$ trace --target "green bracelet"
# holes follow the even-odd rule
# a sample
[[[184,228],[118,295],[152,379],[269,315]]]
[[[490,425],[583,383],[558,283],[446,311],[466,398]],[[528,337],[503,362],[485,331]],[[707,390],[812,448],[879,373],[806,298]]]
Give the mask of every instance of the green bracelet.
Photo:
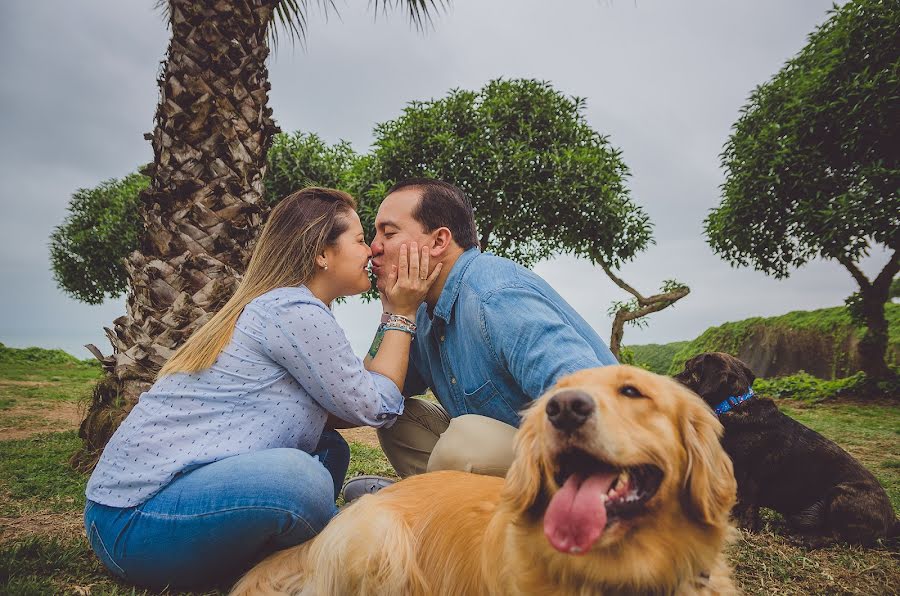
[[[414,337],[415,335],[415,330],[410,328],[406,326],[385,326],[383,331],[392,330],[396,330],[408,333]]]

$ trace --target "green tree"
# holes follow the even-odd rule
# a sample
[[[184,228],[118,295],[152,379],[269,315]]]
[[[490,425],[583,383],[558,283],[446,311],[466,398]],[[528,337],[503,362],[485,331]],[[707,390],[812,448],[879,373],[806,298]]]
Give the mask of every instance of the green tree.
[[[883,304],[889,299],[891,283],[900,268],[898,249],[900,245],[900,164],[896,128],[900,118],[900,11],[893,0],[855,0],[831,11],[828,20],[810,35],[807,45],[768,82],[754,89],[721,155],[726,175],[722,203],[708,215],[704,225],[712,249],[734,265],[750,266],[781,279],[813,258],[834,259],[848,270],[860,288],[852,306],[868,327],[858,347],[866,375],[880,379],[893,374],[884,361],[888,333]],[[874,245],[888,249],[888,263],[872,281],[858,267],[860,259],[869,254]]]
[[[51,264],[58,287],[74,298],[90,304],[100,304],[104,299],[122,296],[129,287],[125,263],[129,255],[139,248],[143,224],[139,214],[140,194],[149,184],[149,178],[135,172],[120,180],[112,179],[90,189],[80,189],[73,194],[68,207],[69,214],[61,225],[56,228],[50,239]],[[311,185],[341,188],[347,187],[346,177],[358,157],[346,141],[329,146],[316,134],[297,131],[291,134],[277,133],[273,138],[272,146],[268,152],[264,199],[267,204],[272,206],[285,196],[296,190]]]
[[[635,256],[652,241],[649,217],[630,197],[624,182],[629,173],[619,150],[612,147],[607,138],[590,127],[583,115],[585,99],[566,97],[543,81],[496,79],[478,91],[453,90],[443,99],[411,103],[397,119],[376,126],[373,153],[354,170],[354,193],[362,199],[364,212],[373,213],[389,185],[408,177],[427,176],[448,180],[461,187],[472,200],[482,248],[529,266],[554,254],[570,253],[587,258],[609,272]],[[371,228],[373,217],[363,217],[364,224]],[[612,276],[626,292],[632,289]]]
[[[151,182],[141,196],[139,211],[144,225],[138,248],[125,261],[129,290],[125,314],[116,319],[108,336],[114,353],[101,359],[106,374],[96,388],[80,432],[86,446],[72,461],[81,468],[90,468],[127,410],[151,384],[158,370],[179,345],[231,296],[247,261],[268,204],[263,200],[266,157],[276,127],[268,101],[269,80],[266,62],[279,25],[295,38],[304,39],[308,6],[307,0],[242,0],[209,2],[194,0],[161,0],[172,35],[159,79],[159,98],[153,131],[147,135],[155,156],[145,171]],[[375,0],[375,10],[402,6],[416,25],[421,27],[441,0]],[[325,8],[334,7],[333,2],[324,1]]]
[[[61,225],[56,227],[50,238],[50,252],[53,275],[59,287],[78,300],[91,304],[99,304],[105,299],[122,295],[128,288],[123,259],[138,247],[142,223],[138,210],[138,196],[149,185],[149,179],[137,172],[120,179],[110,179],[91,189],[79,189],[73,195],[68,207],[69,213]]]
[[[305,133],[298,131],[292,134],[276,134],[268,154],[268,164],[265,179],[265,197],[268,204],[273,206],[288,194],[307,186],[321,186],[346,190],[348,172],[359,158],[348,142],[342,141],[334,145],[329,145],[314,133]]]

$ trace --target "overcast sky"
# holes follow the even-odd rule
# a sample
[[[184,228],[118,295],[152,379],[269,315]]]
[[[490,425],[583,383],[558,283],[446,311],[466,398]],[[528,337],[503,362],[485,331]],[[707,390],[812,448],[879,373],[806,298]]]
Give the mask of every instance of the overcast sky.
[[[432,30],[417,33],[401,14],[374,17],[366,1],[338,1],[340,18],[312,12],[306,50],[283,43],[270,59],[271,105],[282,130],[316,132],[328,141],[348,140],[361,153],[369,148],[374,124],[397,117],[407,102],[442,97],[452,88],[478,89],[493,77],[527,77],[550,81],[560,92],[587,98],[586,120],[621,150],[632,174],[629,184],[634,200],[645,207],[655,225],[656,244],[622,269],[621,276],[645,294],[656,290],[664,279],[675,278],[690,285],[692,293],[673,308],[651,316],[647,329],[626,329],[625,344],[692,339],[708,327],[730,320],[840,304],[856,288],[848,272],[835,263],[817,262],[795,272],[788,280],[776,281],[750,269],[734,269],[711,252],[702,235],[702,219],[720,201],[719,153],[752,87],[767,80],[804,45],[806,37],[825,17],[832,0],[677,1],[673,0],[573,0],[557,3],[534,0],[457,0],[447,13],[436,15]],[[109,352],[102,330],[124,311],[124,298],[89,307],[65,296],[55,285],[49,269],[48,236],[63,219],[73,190],[127,174],[153,157],[144,133],[150,130],[157,98],[156,79],[169,34],[154,1],[88,0],[4,0],[0,5],[0,274],[0,342],[13,346],[60,347],[83,358],[90,355],[80,346],[90,342]],[[586,261],[560,257],[535,267],[601,334],[609,336],[608,304],[629,298]],[[336,310],[359,354],[365,351],[377,321],[378,307],[352,301]],[[869,275],[881,269],[886,257],[879,253],[863,263]]]

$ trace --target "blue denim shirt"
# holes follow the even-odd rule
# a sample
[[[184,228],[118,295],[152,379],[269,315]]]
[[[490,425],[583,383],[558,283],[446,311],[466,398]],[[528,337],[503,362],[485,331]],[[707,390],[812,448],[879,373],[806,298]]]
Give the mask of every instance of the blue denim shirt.
[[[520,411],[554,384],[560,377],[578,370],[618,363],[606,344],[579,314],[539,276],[512,261],[471,248],[462,254],[452,268],[432,314],[424,303],[416,313],[417,333],[411,347],[410,370],[404,389],[404,395],[417,395],[430,387],[451,417],[472,413],[487,416],[517,427],[520,421]]]

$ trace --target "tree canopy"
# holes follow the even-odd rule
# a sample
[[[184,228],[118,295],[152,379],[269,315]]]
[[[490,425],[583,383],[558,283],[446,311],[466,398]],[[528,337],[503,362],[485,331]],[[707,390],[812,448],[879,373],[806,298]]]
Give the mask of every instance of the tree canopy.
[[[490,80],[480,91],[452,90],[445,98],[424,102],[412,102],[398,118],[376,126],[373,152],[364,165],[370,170],[357,178],[356,194],[380,201],[386,186],[410,177],[425,176],[452,181],[466,192],[472,202],[483,248],[528,266],[555,253],[568,252],[616,267],[635,256],[652,241],[649,217],[630,197],[624,182],[629,173],[619,151],[584,120],[584,99],[565,96],[541,80]],[[378,192],[371,193],[371,184],[379,184]]]
[[[105,299],[121,295],[128,287],[124,264],[125,257],[137,247],[143,226],[138,210],[138,195],[149,185],[149,179],[138,173],[132,173],[121,179],[110,179],[93,188],[76,190],[68,206],[69,213],[61,225],[56,227],[50,238],[50,252],[52,271],[57,284],[74,298],[89,304],[99,304]]]
[[[289,194],[306,186],[319,186],[345,189],[347,172],[359,158],[348,142],[342,141],[330,146],[316,134],[297,131],[291,134],[278,134],[273,137],[272,145],[267,154],[267,168],[265,180],[265,199],[268,204],[273,205]]]
[[[897,124],[900,120],[900,11],[883,0],[857,0],[832,11],[830,18],[809,37],[809,43],[768,82],[754,89],[721,155],[726,178],[722,187],[723,201],[706,219],[706,232],[713,250],[735,265],[749,265],[779,278],[788,276],[791,269],[819,257],[857,262],[876,243],[896,250],[900,236],[900,145],[897,141]]]

